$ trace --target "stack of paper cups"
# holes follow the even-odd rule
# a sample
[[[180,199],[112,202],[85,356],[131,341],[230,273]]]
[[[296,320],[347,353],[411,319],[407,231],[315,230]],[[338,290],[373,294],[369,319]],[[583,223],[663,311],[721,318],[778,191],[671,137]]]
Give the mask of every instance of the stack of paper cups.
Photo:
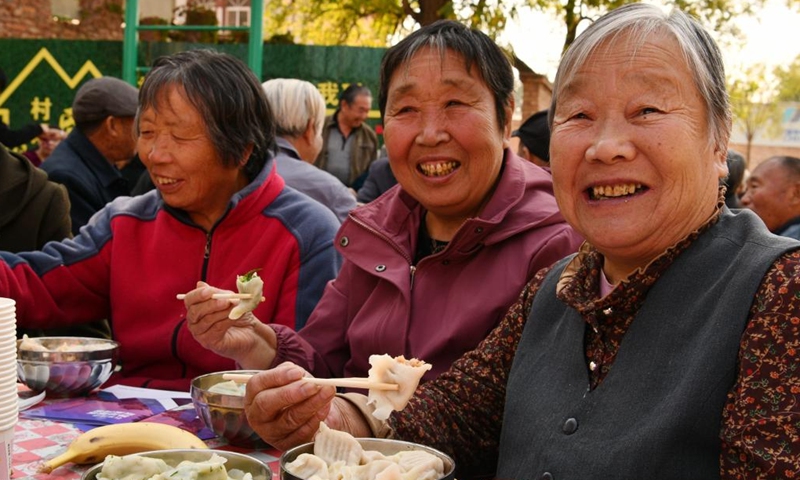
[[[15,304],[14,300],[0,297],[0,447],[0,478],[9,478],[11,469],[11,456],[14,428],[16,424],[18,415],[17,370],[16,365],[16,323]]]

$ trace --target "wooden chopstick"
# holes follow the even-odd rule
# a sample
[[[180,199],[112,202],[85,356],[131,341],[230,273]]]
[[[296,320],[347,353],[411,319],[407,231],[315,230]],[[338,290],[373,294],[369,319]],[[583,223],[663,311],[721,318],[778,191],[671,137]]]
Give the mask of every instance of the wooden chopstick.
[[[247,293],[216,293],[211,295],[213,299],[250,299],[254,295]],[[177,294],[176,297],[179,301],[185,299],[186,294]],[[261,302],[265,300],[265,297],[262,296]]]
[[[367,378],[359,378],[355,377],[347,378],[332,379],[309,377],[304,377],[303,380],[307,382],[322,385],[328,385],[340,387],[365,389],[374,390],[382,390],[395,391],[400,389],[398,384],[379,382],[371,380]]]
[[[366,378],[359,378],[355,377],[336,379],[330,379],[310,377],[304,377],[303,380],[307,382],[322,385],[338,386],[338,387],[394,391],[399,390],[399,384],[376,382]],[[223,380],[231,380],[237,383],[246,383],[252,376],[252,374],[223,374]]]

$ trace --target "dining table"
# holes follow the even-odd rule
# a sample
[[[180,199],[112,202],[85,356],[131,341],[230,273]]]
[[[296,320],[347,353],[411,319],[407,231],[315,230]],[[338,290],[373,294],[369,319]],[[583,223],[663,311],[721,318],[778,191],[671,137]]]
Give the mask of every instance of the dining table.
[[[40,468],[45,461],[65,451],[73,440],[85,431],[76,423],[49,420],[44,418],[26,418],[21,414],[14,430],[11,479],[35,479],[39,480],[56,479],[79,479],[92,465],[81,465],[70,463],[61,466],[46,474],[40,472]],[[247,448],[228,444],[224,438],[214,437],[204,441],[210,448],[246,454],[262,461],[270,467],[273,479],[280,479],[279,468],[280,451],[268,446],[261,448]]]

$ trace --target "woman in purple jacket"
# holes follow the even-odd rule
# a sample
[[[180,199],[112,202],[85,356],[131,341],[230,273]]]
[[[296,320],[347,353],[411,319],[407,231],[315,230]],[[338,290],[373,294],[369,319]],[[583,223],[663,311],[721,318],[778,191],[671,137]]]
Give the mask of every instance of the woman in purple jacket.
[[[236,360],[243,368],[266,369],[290,360],[319,377],[366,376],[371,353],[421,358],[434,366],[425,379],[434,378],[465,352],[472,349],[496,326],[523,286],[538,271],[577,249],[582,239],[565,223],[556,205],[549,173],[515,156],[509,148],[513,102],[513,71],[504,53],[485,35],[454,22],[444,22],[389,50],[383,60],[379,103],[384,122],[385,141],[392,170],[400,183],[377,200],[353,211],[336,236],[336,245],[345,262],[337,278],[330,282],[306,326],[300,331],[255,322],[244,324],[227,319],[231,303],[210,298],[218,290],[204,285],[187,295],[189,327],[201,345]]]

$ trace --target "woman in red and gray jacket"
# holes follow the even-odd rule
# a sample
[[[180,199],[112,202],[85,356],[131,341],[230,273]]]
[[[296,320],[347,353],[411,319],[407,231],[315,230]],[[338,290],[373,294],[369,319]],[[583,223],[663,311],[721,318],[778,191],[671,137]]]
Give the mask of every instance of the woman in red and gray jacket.
[[[142,85],[137,123],[139,154],[158,190],[138,197],[119,197],[97,213],[74,239],[48,243],[41,251],[15,254],[0,252],[0,296],[16,299],[18,324],[38,328],[80,324],[108,317],[114,339],[120,342],[120,370],[109,382],[185,391],[194,375],[235,368],[234,361],[206,350],[187,329],[185,305],[175,295],[194,289],[199,281],[233,290],[237,275],[259,267],[265,300],[254,310],[261,320],[294,329],[302,328],[321,295],[326,283],[336,275],[340,262],[332,243],[339,222],[326,207],[287,187],[273,167],[274,121],[259,81],[241,61],[224,54],[208,51],[181,52],[158,60]]]

